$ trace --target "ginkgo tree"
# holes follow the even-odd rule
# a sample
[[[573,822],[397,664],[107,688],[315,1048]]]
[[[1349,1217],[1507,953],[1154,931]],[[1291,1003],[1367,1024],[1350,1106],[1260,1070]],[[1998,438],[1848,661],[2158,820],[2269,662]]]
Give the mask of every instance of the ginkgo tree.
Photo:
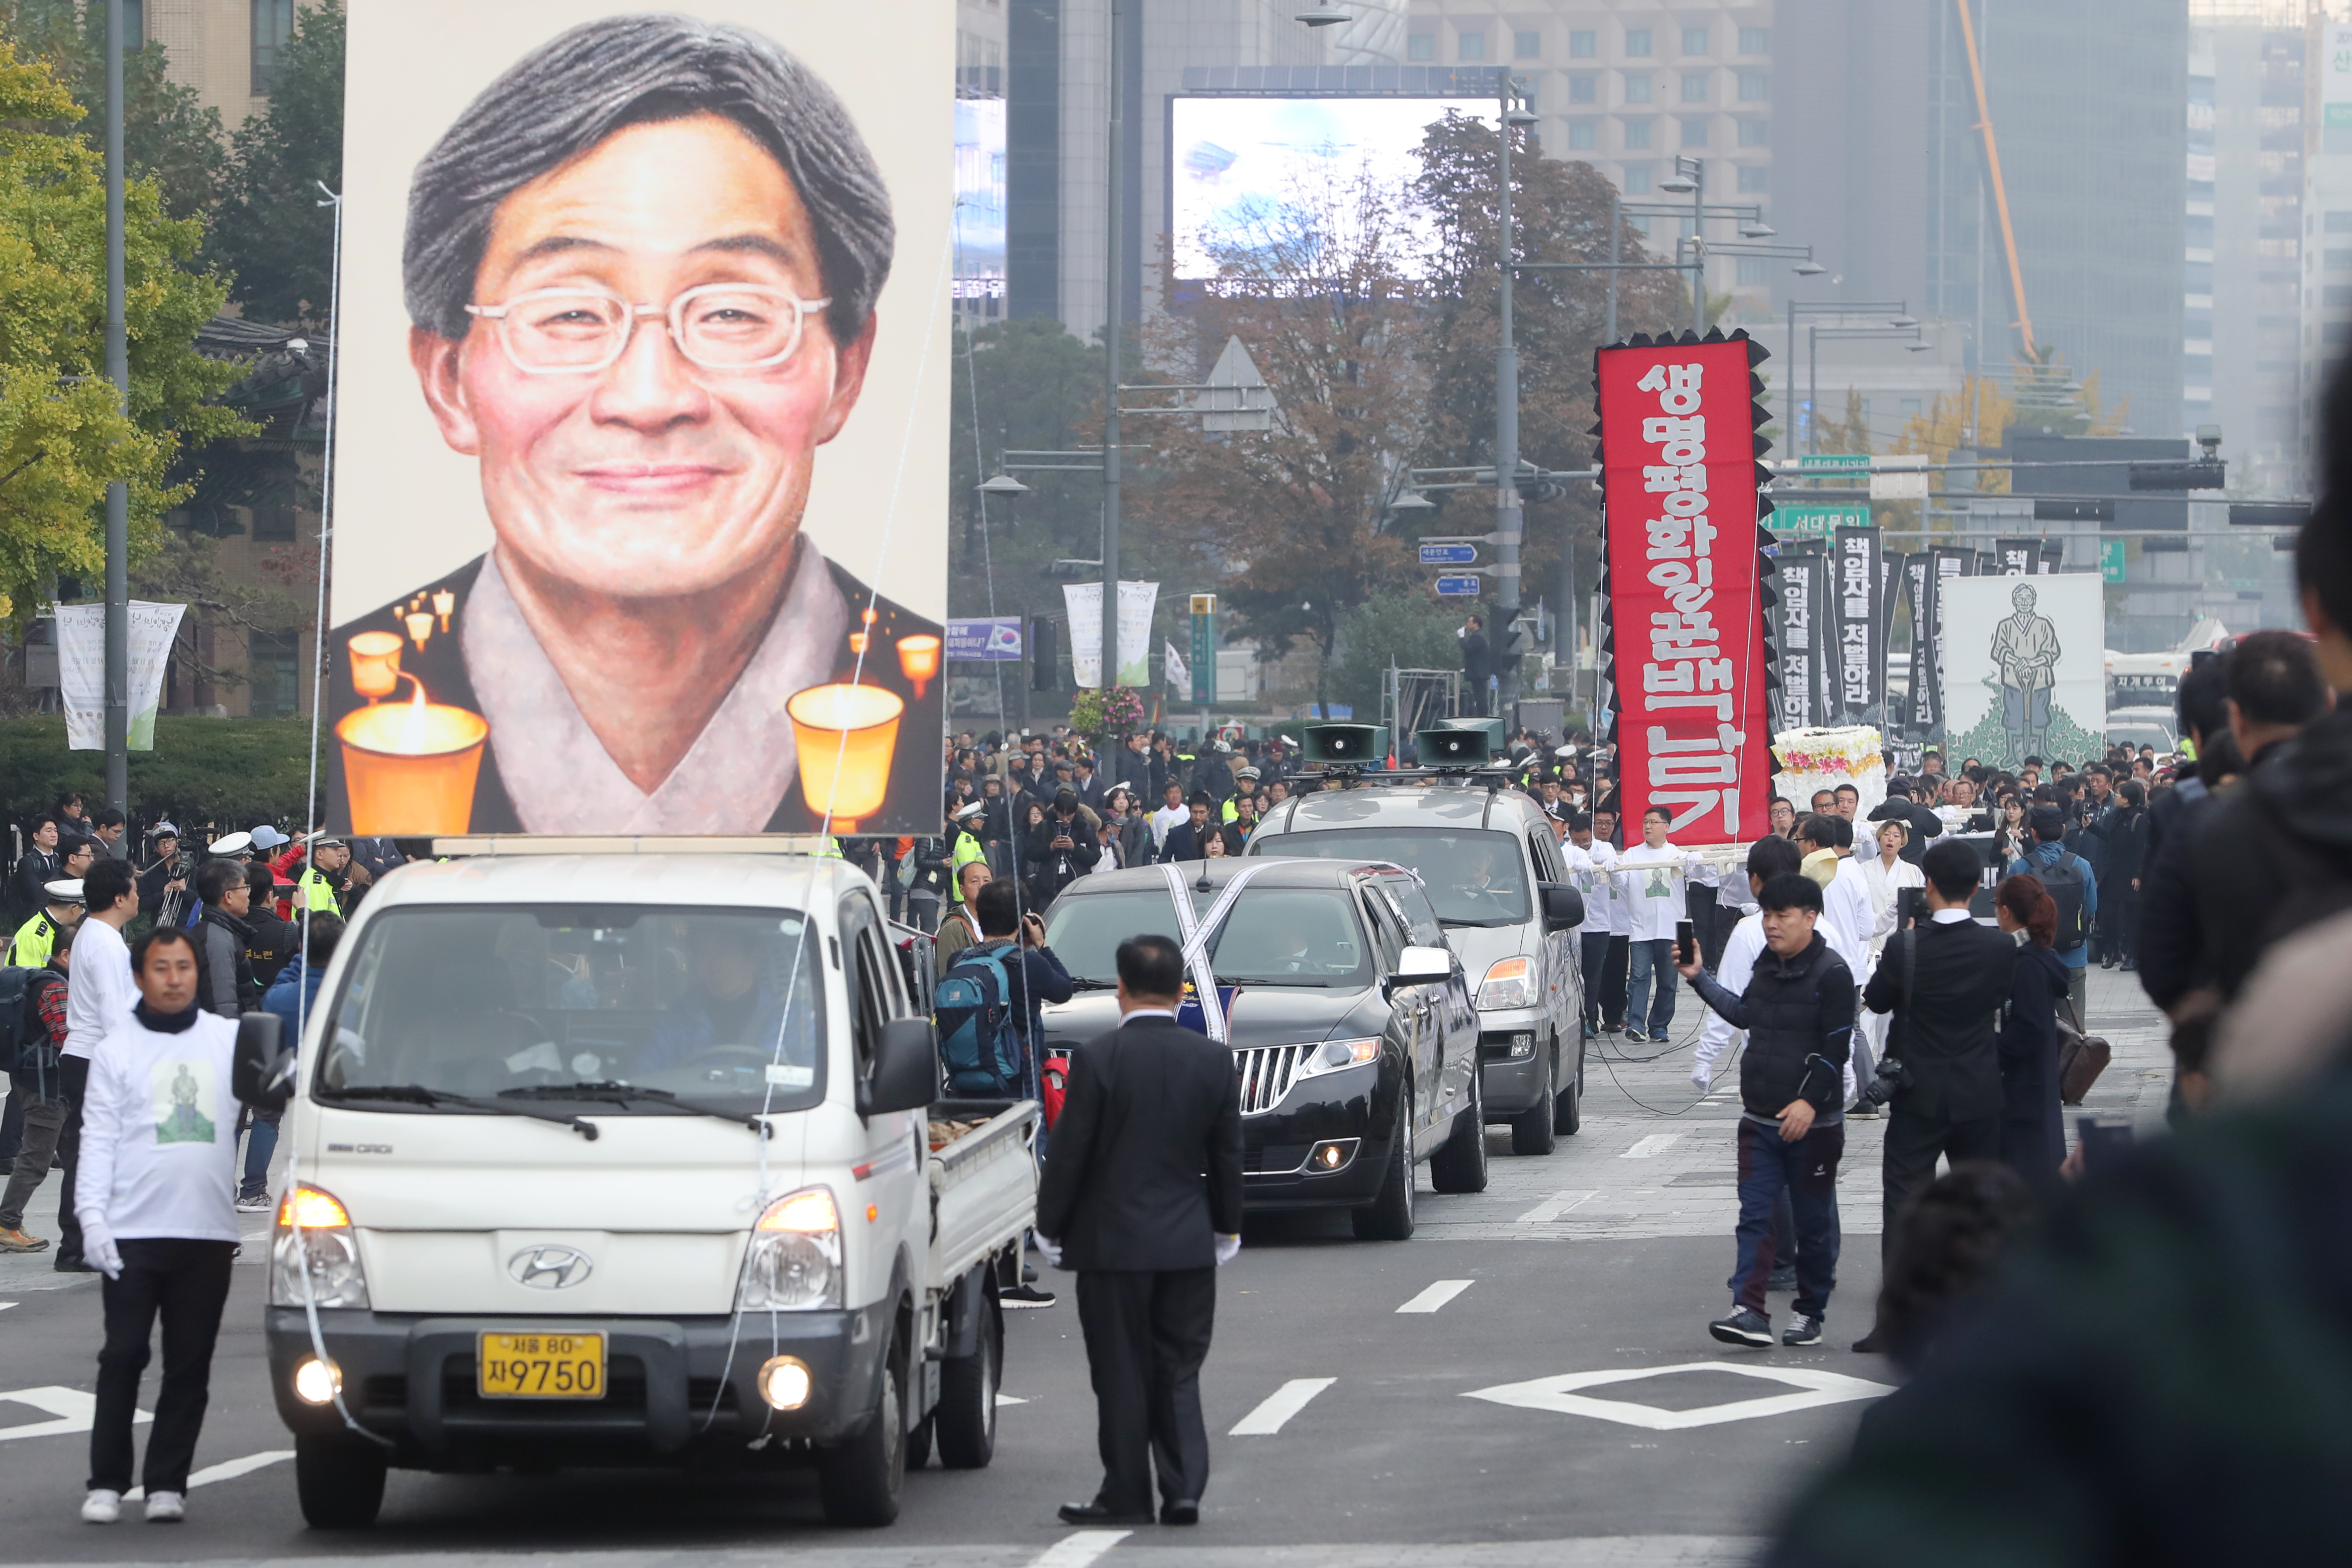
[[[204,236],[202,220],[169,218],[152,179],[130,182],[125,203],[126,315],[131,383],[127,418],[105,374],[106,226],[102,158],[78,137],[42,128],[79,120],[73,96],[45,64],[25,60],[0,41],[0,614],[22,615],[50,592],[60,575],[92,577],[103,571],[102,513],[105,487],[118,479],[128,485],[134,555],[154,547],[163,513],[185,497],[166,475],[179,447],[253,433],[240,416],[212,400],[242,373],[237,365],[209,361],[195,353],[194,335],[227,299],[226,280],[194,265]]]

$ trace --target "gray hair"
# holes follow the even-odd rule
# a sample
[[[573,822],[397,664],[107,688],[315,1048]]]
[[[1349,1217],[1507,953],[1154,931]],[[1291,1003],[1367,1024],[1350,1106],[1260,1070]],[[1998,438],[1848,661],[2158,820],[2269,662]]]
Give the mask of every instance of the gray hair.
[[[742,128],[775,157],[807,209],[814,233],[823,283],[833,301],[825,315],[835,340],[846,343],[863,331],[889,271],[895,235],[888,195],[878,168],[839,97],[803,64],[766,37],[741,27],[675,16],[615,16],[573,27],[516,62],[470,104],[416,168],[411,187],[404,253],[404,297],[413,322],[455,342],[467,336],[472,321],[467,314],[496,209],[512,193],[629,126],[716,113]]]

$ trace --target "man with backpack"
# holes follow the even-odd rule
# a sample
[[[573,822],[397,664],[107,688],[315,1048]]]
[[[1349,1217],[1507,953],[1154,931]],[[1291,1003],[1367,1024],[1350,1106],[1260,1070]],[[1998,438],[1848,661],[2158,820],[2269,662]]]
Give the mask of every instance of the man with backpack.
[[[2028,814],[2028,826],[2038,843],[2008,868],[2008,875],[2031,874],[2041,879],[2057,906],[2057,933],[2052,948],[2069,971],[2069,994],[2077,1026],[2087,1026],[2087,976],[2090,933],[2097,915],[2097,880],[2089,862],[2064,847],[2065,815],[2059,806],[2041,805]]]
[[[956,952],[934,991],[934,1014],[950,1096],[990,1100],[1040,1099],[1038,1049],[1042,1042],[1041,1005],[1069,1001],[1076,988],[1066,968],[1046,944],[1043,921],[1034,913],[1024,916],[1010,881],[990,881],[979,889],[970,904],[977,919],[982,940]],[[1006,1306],[1050,1306],[1055,1296],[1024,1282],[999,1291]]]

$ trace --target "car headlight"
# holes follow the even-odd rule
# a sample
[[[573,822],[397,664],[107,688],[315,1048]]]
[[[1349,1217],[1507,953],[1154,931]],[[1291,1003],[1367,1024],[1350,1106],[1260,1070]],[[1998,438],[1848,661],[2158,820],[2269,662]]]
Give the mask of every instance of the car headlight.
[[[298,1184],[289,1189],[278,1208],[272,1247],[269,1299],[273,1306],[299,1307],[308,1302],[321,1308],[369,1308],[369,1292],[350,1216],[339,1199],[320,1189]]]
[[[1519,956],[1499,960],[1490,966],[1478,990],[1475,1005],[1479,1010],[1507,1010],[1529,1008],[1537,1005],[1537,987],[1534,963],[1529,958]]]
[[[843,1253],[837,1207],[829,1188],[813,1185],[778,1198],[763,1211],[752,1232],[739,1288],[739,1309],[746,1310],[779,1310],[838,1309],[844,1300]]]
[[[1378,1037],[1329,1040],[1309,1051],[1293,1073],[1293,1082],[1339,1071],[1376,1060],[1381,1053],[1382,1040]]]

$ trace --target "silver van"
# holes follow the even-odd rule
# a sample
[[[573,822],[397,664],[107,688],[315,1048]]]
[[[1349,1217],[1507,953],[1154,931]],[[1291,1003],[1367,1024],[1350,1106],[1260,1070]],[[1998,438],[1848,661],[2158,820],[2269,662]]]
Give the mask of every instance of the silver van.
[[[1579,1131],[1583,1073],[1580,962],[1576,929],[1584,918],[1583,905],[1540,805],[1492,774],[1457,778],[1371,773],[1351,785],[1296,795],[1274,808],[1251,835],[1246,852],[1251,857],[1305,857],[1392,863],[1417,873],[1469,981],[1478,1015],[1481,1121],[1509,1125],[1516,1154],[1549,1154],[1558,1134]]]

